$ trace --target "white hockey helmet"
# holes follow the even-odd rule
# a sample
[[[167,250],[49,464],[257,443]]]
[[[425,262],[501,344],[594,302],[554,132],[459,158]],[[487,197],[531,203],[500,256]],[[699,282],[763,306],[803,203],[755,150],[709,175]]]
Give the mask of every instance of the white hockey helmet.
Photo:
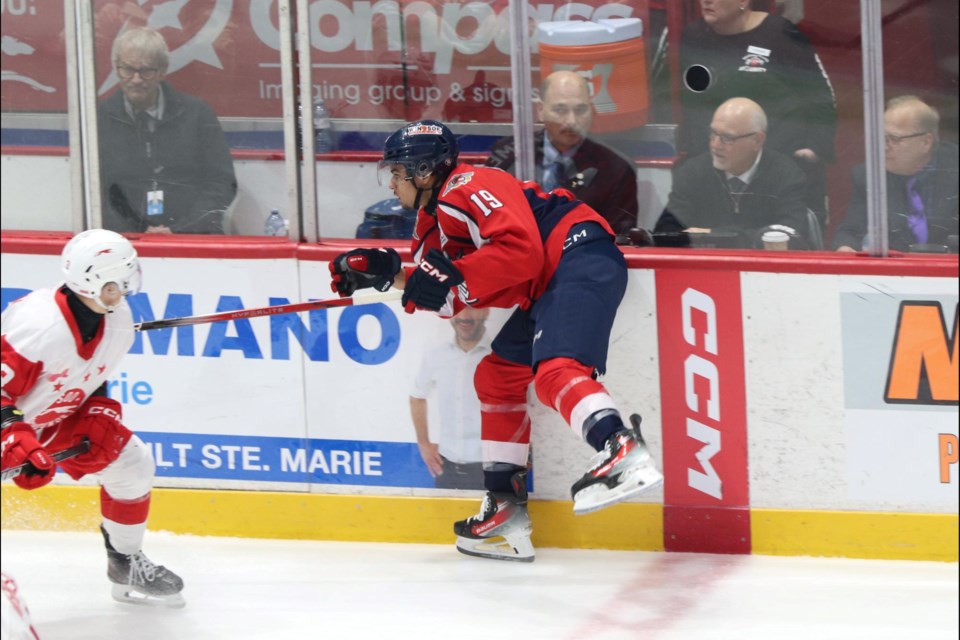
[[[124,297],[139,292],[141,281],[141,271],[137,252],[131,243],[117,232],[101,229],[91,229],[75,235],[65,246],[61,255],[61,264],[67,286],[78,295],[95,300],[102,305],[100,298],[103,287],[112,282],[116,283]]]

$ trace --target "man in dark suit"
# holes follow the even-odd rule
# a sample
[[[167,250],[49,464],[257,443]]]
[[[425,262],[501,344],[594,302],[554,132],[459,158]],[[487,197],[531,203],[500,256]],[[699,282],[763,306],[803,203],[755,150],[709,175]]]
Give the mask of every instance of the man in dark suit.
[[[760,235],[770,227],[787,232],[790,237],[790,248],[807,248],[807,208],[805,204],[806,179],[802,171],[791,158],[765,148],[767,121],[762,108],[754,101],[744,98],[733,98],[720,105],[715,112],[710,127],[709,152],[692,158],[681,166],[675,175],[667,205],[656,224],[655,233],[688,231],[694,239],[697,233],[724,233],[734,237],[733,246],[761,248]]]
[[[900,96],[889,101],[884,115],[884,125],[889,249],[909,251],[912,245],[952,245],[948,237],[958,235],[958,149],[956,145],[938,140],[939,116],[934,109],[915,96]],[[854,190],[847,213],[836,232],[832,245],[839,251],[856,251],[862,249],[868,229],[865,166],[859,165],[852,170]]]
[[[587,138],[592,123],[593,111],[588,82],[574,71],[563,70],[550,73],[541,87],[539,116],[545,128],[535,134],[535,180],[547,191],[560,187],[570,190],[579,199],[600,213],[617,233],[622,233],[637,225],[638,205],[637,180],[634,166],[626,159],[608,147]],[[515,148],[513,136],[496,141],[485,165],[513,172],[515,163]]]

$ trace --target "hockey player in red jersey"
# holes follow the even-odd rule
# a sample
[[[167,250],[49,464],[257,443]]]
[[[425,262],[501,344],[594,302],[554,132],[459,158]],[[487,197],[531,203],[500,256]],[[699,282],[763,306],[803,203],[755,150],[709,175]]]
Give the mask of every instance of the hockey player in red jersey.
[[[112,596],[121,602],[183,606],[182,581],[175,573],[150,561],[141,549],[145,531],[155,467],[150,449],[122,423],[122,406],[107,396],[107,379],[134,342],[133,316],[124,296],[138,292],[141,276],[138,256],[130,241],[111,231],[95,229],[76,234],[63,249],[61,261],[65,282],[53,288],[37,290],[13,302],[2,314],[2,458],[3,471],[29,462],[27,470],[14,478],[15,485],[30,491],[51,483],[58,466],[74,480],[96,473],[100,484],[101,527],[107,550],[109,579],[113,584]],[[77,444],[85,437],[90,441],[90,451],[55,464],[51,454]]]
[[[405,311],[430,310],[449,318],[465,306],[507,308],[518,305],[476,370],[475,385],[481,403],[482,449],[486,493],[479,514],[454,524],[458,549],[465,554],[526,562],[534,560],[525,478],[529,452],[530,424],[526,409],[526,389],[532,380],[541,402],[557,410],[577,434],[598,451],[588,471],[572,487],[575,514],[589,513],[638,494],[662,482],[637,428],[628,428],[597,375],[604,374],[611,328],[627,282],[626,264],[608,224],[600,215],[562,188],[545,194],[536,183],[520,181],[498,169],[459,164],[457,140],[447,126],[426,119],[406,125],[388,137],[379,169],[404,207],[419,209],[412,249],[415,266],[403,268],[398,254],[390,249],[356,249],[336,257],[330,264],[333,290],[346,297],[359,288],[402,288]]]

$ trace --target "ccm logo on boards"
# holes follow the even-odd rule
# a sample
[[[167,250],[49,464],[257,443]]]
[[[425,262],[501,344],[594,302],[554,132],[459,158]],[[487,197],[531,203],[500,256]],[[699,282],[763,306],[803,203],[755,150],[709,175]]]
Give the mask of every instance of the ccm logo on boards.
[[[716,303],[709,295],[688,287],[681,296],[682,314],[682,332],[685,342],[695,349],[686,356],[683,365],[683,384],[685,403],[689,412],[686,416],[686,436],[704,444],[694,455],[702,470],[687,468],[687,485],[720,501],[723,497],[721,479],[710,460],[721,451],[721,431],[707,423],[719,424],[721,416],[720,405],[720,374],[716,363],[718,352]],[[706,320],[702,331],[698,332],[693,322],[694,310],[704,314]]]

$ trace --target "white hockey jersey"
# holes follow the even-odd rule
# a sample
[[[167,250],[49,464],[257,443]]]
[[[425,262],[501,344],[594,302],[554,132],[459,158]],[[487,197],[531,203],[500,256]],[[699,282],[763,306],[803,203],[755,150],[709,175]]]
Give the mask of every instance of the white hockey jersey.
[[[41,444],[47,444],[57,432],[54,427],[78,410],[92,393],[103,384],[133,344],[134,332],[132,313],[125,299],[113,313],[107,314],[96,336],[90,342],[83,344],[79,329],[64,294],[55,288],[37,290],[10,304],[2,315],[2,369],[2,405],[13,404],[24,413],[24,420],[33,426]]]

